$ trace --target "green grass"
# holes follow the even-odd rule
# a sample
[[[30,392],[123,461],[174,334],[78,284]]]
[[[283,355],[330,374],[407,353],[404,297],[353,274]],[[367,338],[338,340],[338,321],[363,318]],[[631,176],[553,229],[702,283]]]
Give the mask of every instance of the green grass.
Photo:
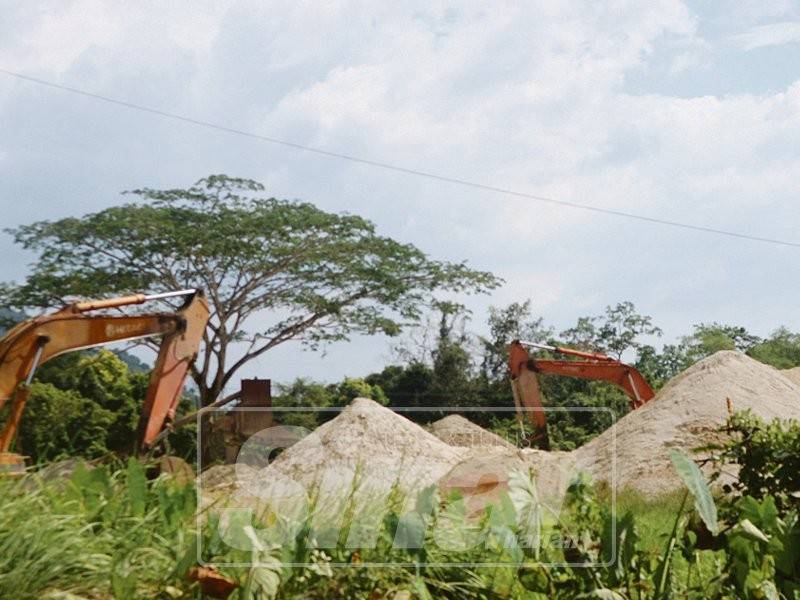
[[[282,540],[263,535],[256,545],[245,543],[253,532],[266,532],[265,522],[275,527],[286,516],[270,509],[253,518],[243,515],[221,527],[217,508],[204,512],[205,526],[197,533],[194,486],[180,486],[164,478],[146,481],[143,467],[132,461],[121,468],[79,469],[68,481],[0,480],[0,599],[66,598],[194,598],[199,590],[183,576],[197,562],[196,535],[201,535],[203,561],[257,563],[256,567],[220,568],[239,585],[230,600],[265,598],[391,598],[401,590],[421,599],[571,598],[607,587],[636,600],[652,597],[657,570],[682,497],[680,493],[649,499],[630,491],[618,494],[616,547],[623,553],[615,566],[594,568],[540,567],[537,562],[602,561],[609,557],[611,517],[606,494],[595,494],[587,484],[575,486],[566,502],[563,521],[545,528],[545,535],[557,533],[575,543],[570,550],[522,548],[519,543],[537,531],[535,485],[522,473],[514,481],[510,495],[479,518],[469,518],[458,495],[442,499],[432,487],[422,493],[401,513],[404,498],[395,489],[375,523],[376,544],[369,548],[348,548],[348,530],[364,522],[362,510],[376,510],[377,503],[364,507],[344,505],[333,520],[305,518],[283,525],[292,529],[292,535]],[[690,563],[675,552],[670,580],[678,597],[705,598],[712,588],[709,583],[720,574],[713,552],[696,552]],[[481,542],[458,548],[466,535],[477,535]],[[502,566],[448,566],[442,563],[488,563]],[[407,547],[409,540],[424,540],[423,548]],[[310,514],[325,513],[312,499]],[[392,563],[379,568],[359,566],[372,562]],[[625,539],[639,538],[632,549],[626,549]],[[286,568],[288,562],[303,563],[304,567]],[[225,541],[239,540],[239,549]],[[320,541],[333,540],[329,547]]]
[[[648,497],[635,490],[627,489],[618,491],[616,501],[616,512],[621,515],[630,512],[635,516],[638,527],[637,530],[643,549],[659,552],[663,547],[665,538],[669,536],[675,520],[675,516],[680,506],[685,490],[678,490],[653,497]],[[604,502],[608,502],[607,495],[603,494],[601,498]]]
[[[175,571],[188,540],[194,536],[195,493],[192,487],[177,487],[164,480],[147,484],[142,467],[133,462],[126,468],[112,472],[104,468],[89,470],[80,468],[69,481],[44,482],[35,478],[21,480],[0,479],[0,598],[14,599],[65,598],[71,595],[88,598],[162,597],[175,578]]]

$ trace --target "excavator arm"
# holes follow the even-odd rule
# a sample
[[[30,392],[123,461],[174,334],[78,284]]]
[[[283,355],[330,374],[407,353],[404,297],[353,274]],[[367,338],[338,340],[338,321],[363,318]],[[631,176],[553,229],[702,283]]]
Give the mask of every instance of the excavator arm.
[[[137,440],[137,449],[142,450],[149,447],[164,427],[165,423],[174,419],[187,373],[197,354],[209,319],[209,309],[204,297],[198,295],[178,312],[183,321],[183,327],[166,335],[163,339],[151,376],[139,424]]]
[[[629,398],[631,409],[635,410],[654,397],[655,393],[641,374],[635,368],[603,354],[586,352],[571,349],[515,340],[509,347],[509,369],[519,424],[523,426],[522,411],[528,412],[533,426],[533,433],[530,438],[531,442],[545,449],[549,449],[546,418],[541,400],[541,395],[537,373],[553,374],[586,379],[604,381],[614,384],[623,390]],[[575,356],[578,360],[533,359],[528,352],[527,347],[533,347],[559,354]]]
[[[29,392],[29,386],[37,367],[60,354],[121,341],[126,341],[161,335],[162,342],[148,389],[139,430],[138,448],[143,448],[150,444],[167,419],[174,415],[188,368],[196,356],[209,316],[209,309],[202,292],[193,289],[149,296],[137,295],[107,300],[74,303],[54,313],[22,322],[10,330],[0,341],[0,408],[13,396],[12,406],[0,437],[0,452],[7,452],[13,442]],[[130,305],[173,296],[189,296],[183,306],[174,313],[128,315],[86,314],[93,311]]]

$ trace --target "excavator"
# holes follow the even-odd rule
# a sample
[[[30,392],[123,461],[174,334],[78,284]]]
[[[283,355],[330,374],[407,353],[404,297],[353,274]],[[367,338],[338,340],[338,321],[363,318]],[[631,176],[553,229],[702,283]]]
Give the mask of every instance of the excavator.
[[[208,304],[201,290],[189,289],[149,295],[141,294],[102,300],[74,302],[55,312],[21,322],[8,331],[0,340],[0,409],[10,400],[8,415],[0,433],[0,472],[15,474],[25,471],[24,457],[11,451],[37,368],[48,360],[65,353],[117,342],[160,336],[162,340],[149,383],[137,433],[136,448],[139,453],[149,448],[167,422],[174,417],[189,367],[196,357],[210,315]],[[101,311],[182,296],[184,303],[176,312],[119,315]]]
[[[594,380],[606,381],[622,389],[629,398],[631,410],[637,409],[653,398],[655,393],[643,376],[635,368],[609,356],[599,353],[581,351],[569,348],[533,342],[514,340],[509,347],[509,358],[508,367],[519,424],[524,434],[525,430],[524,425],[523,412],[527,412],[532,425],[533,430],[528,439],[529,444],[546,450],[550,448],[545,411],[542,405],[538,374],[552,374]],[[547,351],[554,354],[572,357],[576,359],[536,359],[528,352],[529,348]]]

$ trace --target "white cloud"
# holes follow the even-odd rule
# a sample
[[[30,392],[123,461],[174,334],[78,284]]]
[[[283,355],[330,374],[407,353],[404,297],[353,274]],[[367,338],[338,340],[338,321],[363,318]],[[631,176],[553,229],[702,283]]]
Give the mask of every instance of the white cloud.
[[[414,6],[387,3],[371,11],[356,3],[243,2],[226,4],[112,5],[83,1],[44,13],[20,5],[17,35],[0,37],[3,67],[55,74],[60,81],[277,137],[382,161],[573,202],[789,238],[800,177],[800,82],[778,92],[747,91],[733,95],[630,93],[625,84],[628,74],[648,70],[668,46],[666,71],[677,77],[705,68],[719,46],[699,36],[700,20],[679,0],[651,2],[542,2],[488,7],[483,3],[419,2]],[[0,175],[36,172],[38,177],[1,185],[0,193],[65,198],[62,173],[52,170],[63,160],[70,181],[97,185],[73,193],[116,201],[115,192],[133,185],[184,184],[208,172],[224,171],[264,179],[274,193],[314,201],[328,209],[363,213],[375,221],[382,232],[416,244],[439,258],[462,259],[505,276],[508,282],[490,301],[497,304],[534,297],[538,309],[566,322],[579,314],[599,312],[604,304],[630,298],[663,311],[665,322],[728,304],[744,282],[760,278],[765,251],[636,222],[418,179],[290,151],[151,118],[86,102],[72,112],[63,135],[49,131],[55,122],[48,90],[6,86],[0,116],[3,128],[28,143],[30,129],[41,123],[45,141],[26,150],[3,140],[6,156]],[[738,42],[747,48],[788,34],[756,28]],[[749,315],[759,315],[757,299],[744,299]],[[759,295],[776,294],[778,283],[766,281]]]
[[[764,25],[756,26],[743,33],[733,36],[733,41],[745,51],[749,51],[759,48],[769,46],[777,46],[792,43],[800,42],[800,21],[788,21]]]
[[[206,53],[213,45],[220,20],[224,12],[217,4],[206,2],[191,3],[179,2],[166,4],[149,1],[137,3],[110,3],[99,0],[74,0],[63,2],[51,1],[11,5],[4,12],[4,26],[0,24],[2,57],[0,64],[5,69],[39,73],[63,74],[82,61],[90,62],[110,53],[120,58],[142,63],[153,61],[161,66],[175,59],[175,52]]]

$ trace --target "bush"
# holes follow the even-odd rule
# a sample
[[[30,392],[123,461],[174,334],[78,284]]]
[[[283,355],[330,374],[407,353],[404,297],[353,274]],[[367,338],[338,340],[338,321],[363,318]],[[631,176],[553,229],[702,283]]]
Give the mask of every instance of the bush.
[[[774,420],[767,424],[748,410],[731,416],[726,429],[734,435],[734,440],[722,447],[721,461],[734,463],[739,467],[738,478],[733,487],[738,494],[760,499],[771,496],[780,509],[800,508],[800,422]]]

